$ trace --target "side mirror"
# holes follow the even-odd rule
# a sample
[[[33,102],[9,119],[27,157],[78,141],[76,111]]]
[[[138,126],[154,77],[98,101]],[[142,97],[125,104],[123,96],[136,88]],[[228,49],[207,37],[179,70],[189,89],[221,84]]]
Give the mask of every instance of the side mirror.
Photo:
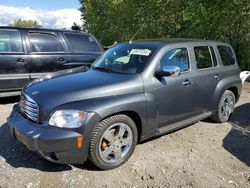
[[[162,70],[156,71],[156,76],[163,77],[175,77],[180,75],[180,68],[177,66],[169,65],[165,65],[167,66],[164,66],[160,69]]]

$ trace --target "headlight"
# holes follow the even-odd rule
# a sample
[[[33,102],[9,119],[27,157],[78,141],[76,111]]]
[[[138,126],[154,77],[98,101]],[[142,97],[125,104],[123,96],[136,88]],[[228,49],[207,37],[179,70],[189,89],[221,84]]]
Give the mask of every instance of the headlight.
[[[74,110],[58,110],[60,111],[56,111],[51,117],[49,121],[49,125],[64,128],[76,128],[82,126],[87,116],[87,113],[82,111]]]

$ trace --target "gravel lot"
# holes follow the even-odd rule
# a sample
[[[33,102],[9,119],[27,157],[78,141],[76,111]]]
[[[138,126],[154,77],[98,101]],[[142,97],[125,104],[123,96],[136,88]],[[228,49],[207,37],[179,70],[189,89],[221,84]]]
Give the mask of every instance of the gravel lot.
[[[109,171],[100,171],[87,162],[83,165],[62,165],[54,164],[40,158],[34,153],[29,151],[21,144],[11,139],[9,135],[6,119],[10,113],[13,103],[18,101],[18,98],[0,98],[0,187],[68,187],[163,187],[250,187],[250,83],[244,85],[243,93],[234,114],[229,123],[218,124],[209,119],[199,122],[181,130],[148,141],[137,145],[135,152],[129,161],[120,168]]]

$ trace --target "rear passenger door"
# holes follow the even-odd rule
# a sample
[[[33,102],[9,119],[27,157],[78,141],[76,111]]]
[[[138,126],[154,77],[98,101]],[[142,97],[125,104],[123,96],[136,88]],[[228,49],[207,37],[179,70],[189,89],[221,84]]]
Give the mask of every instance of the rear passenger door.
[[[221,79],[221,72],[218,66],[217,59],[216,54],[215,56],[214,46],[210,45],[212,46],[195,46],[193,47],[195,66],[196,64],[195,70],[196,68],[195,79],[195,83],[197,87],[195,99],[195,106],[198,112],[201,113],[208,112],[212,110],[212,103],[214,95],[215,90],[218,83]]]
[[[39,77],[48,73],[54,72],[70,68],[66,65],[71,62],[70,61],[68,54],[67,55],[65,47],[63,43],[63,42],[60,37],[56,32],[49,32],[33,31],[29,31],[28,34],[30,46],[29,51],[30,49],[29,60],[27,66],[28,66],[28,70],[30,74],[32,79]]]
[[[21,89],[29,80],[29,76],[27,72],[26,65],[26,57],[24,48],[20,31],[15,29],[0,29],[0,92],[17,91]]]
[[[69,51],[70,56],[71,64],[70,62],[71,67],[85,66],[89,66],[103,53],[103,49],[102,48],[96,40],[95,38],[88,34],[84,33],[80,33],[65,32],[64,34],[65,38],[68,43],[70,47],[70,53]]]

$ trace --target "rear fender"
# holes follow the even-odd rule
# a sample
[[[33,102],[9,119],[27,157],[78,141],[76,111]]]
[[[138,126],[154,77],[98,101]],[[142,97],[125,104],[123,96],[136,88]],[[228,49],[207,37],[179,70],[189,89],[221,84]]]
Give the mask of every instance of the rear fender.
[[[235,76],[237,75],[233,76],[227,77],[223,79],[217,84],[213,98],[212,106],[211,107],[212,111],[216,111],[217,109],[222,96],[226,90],[227,90],[233,87],[236,87],[237,89],[238,96],[236,96],[236,102],[239,98],[241,93],[242,87],[241,80],[240,82],[239,76]]]

